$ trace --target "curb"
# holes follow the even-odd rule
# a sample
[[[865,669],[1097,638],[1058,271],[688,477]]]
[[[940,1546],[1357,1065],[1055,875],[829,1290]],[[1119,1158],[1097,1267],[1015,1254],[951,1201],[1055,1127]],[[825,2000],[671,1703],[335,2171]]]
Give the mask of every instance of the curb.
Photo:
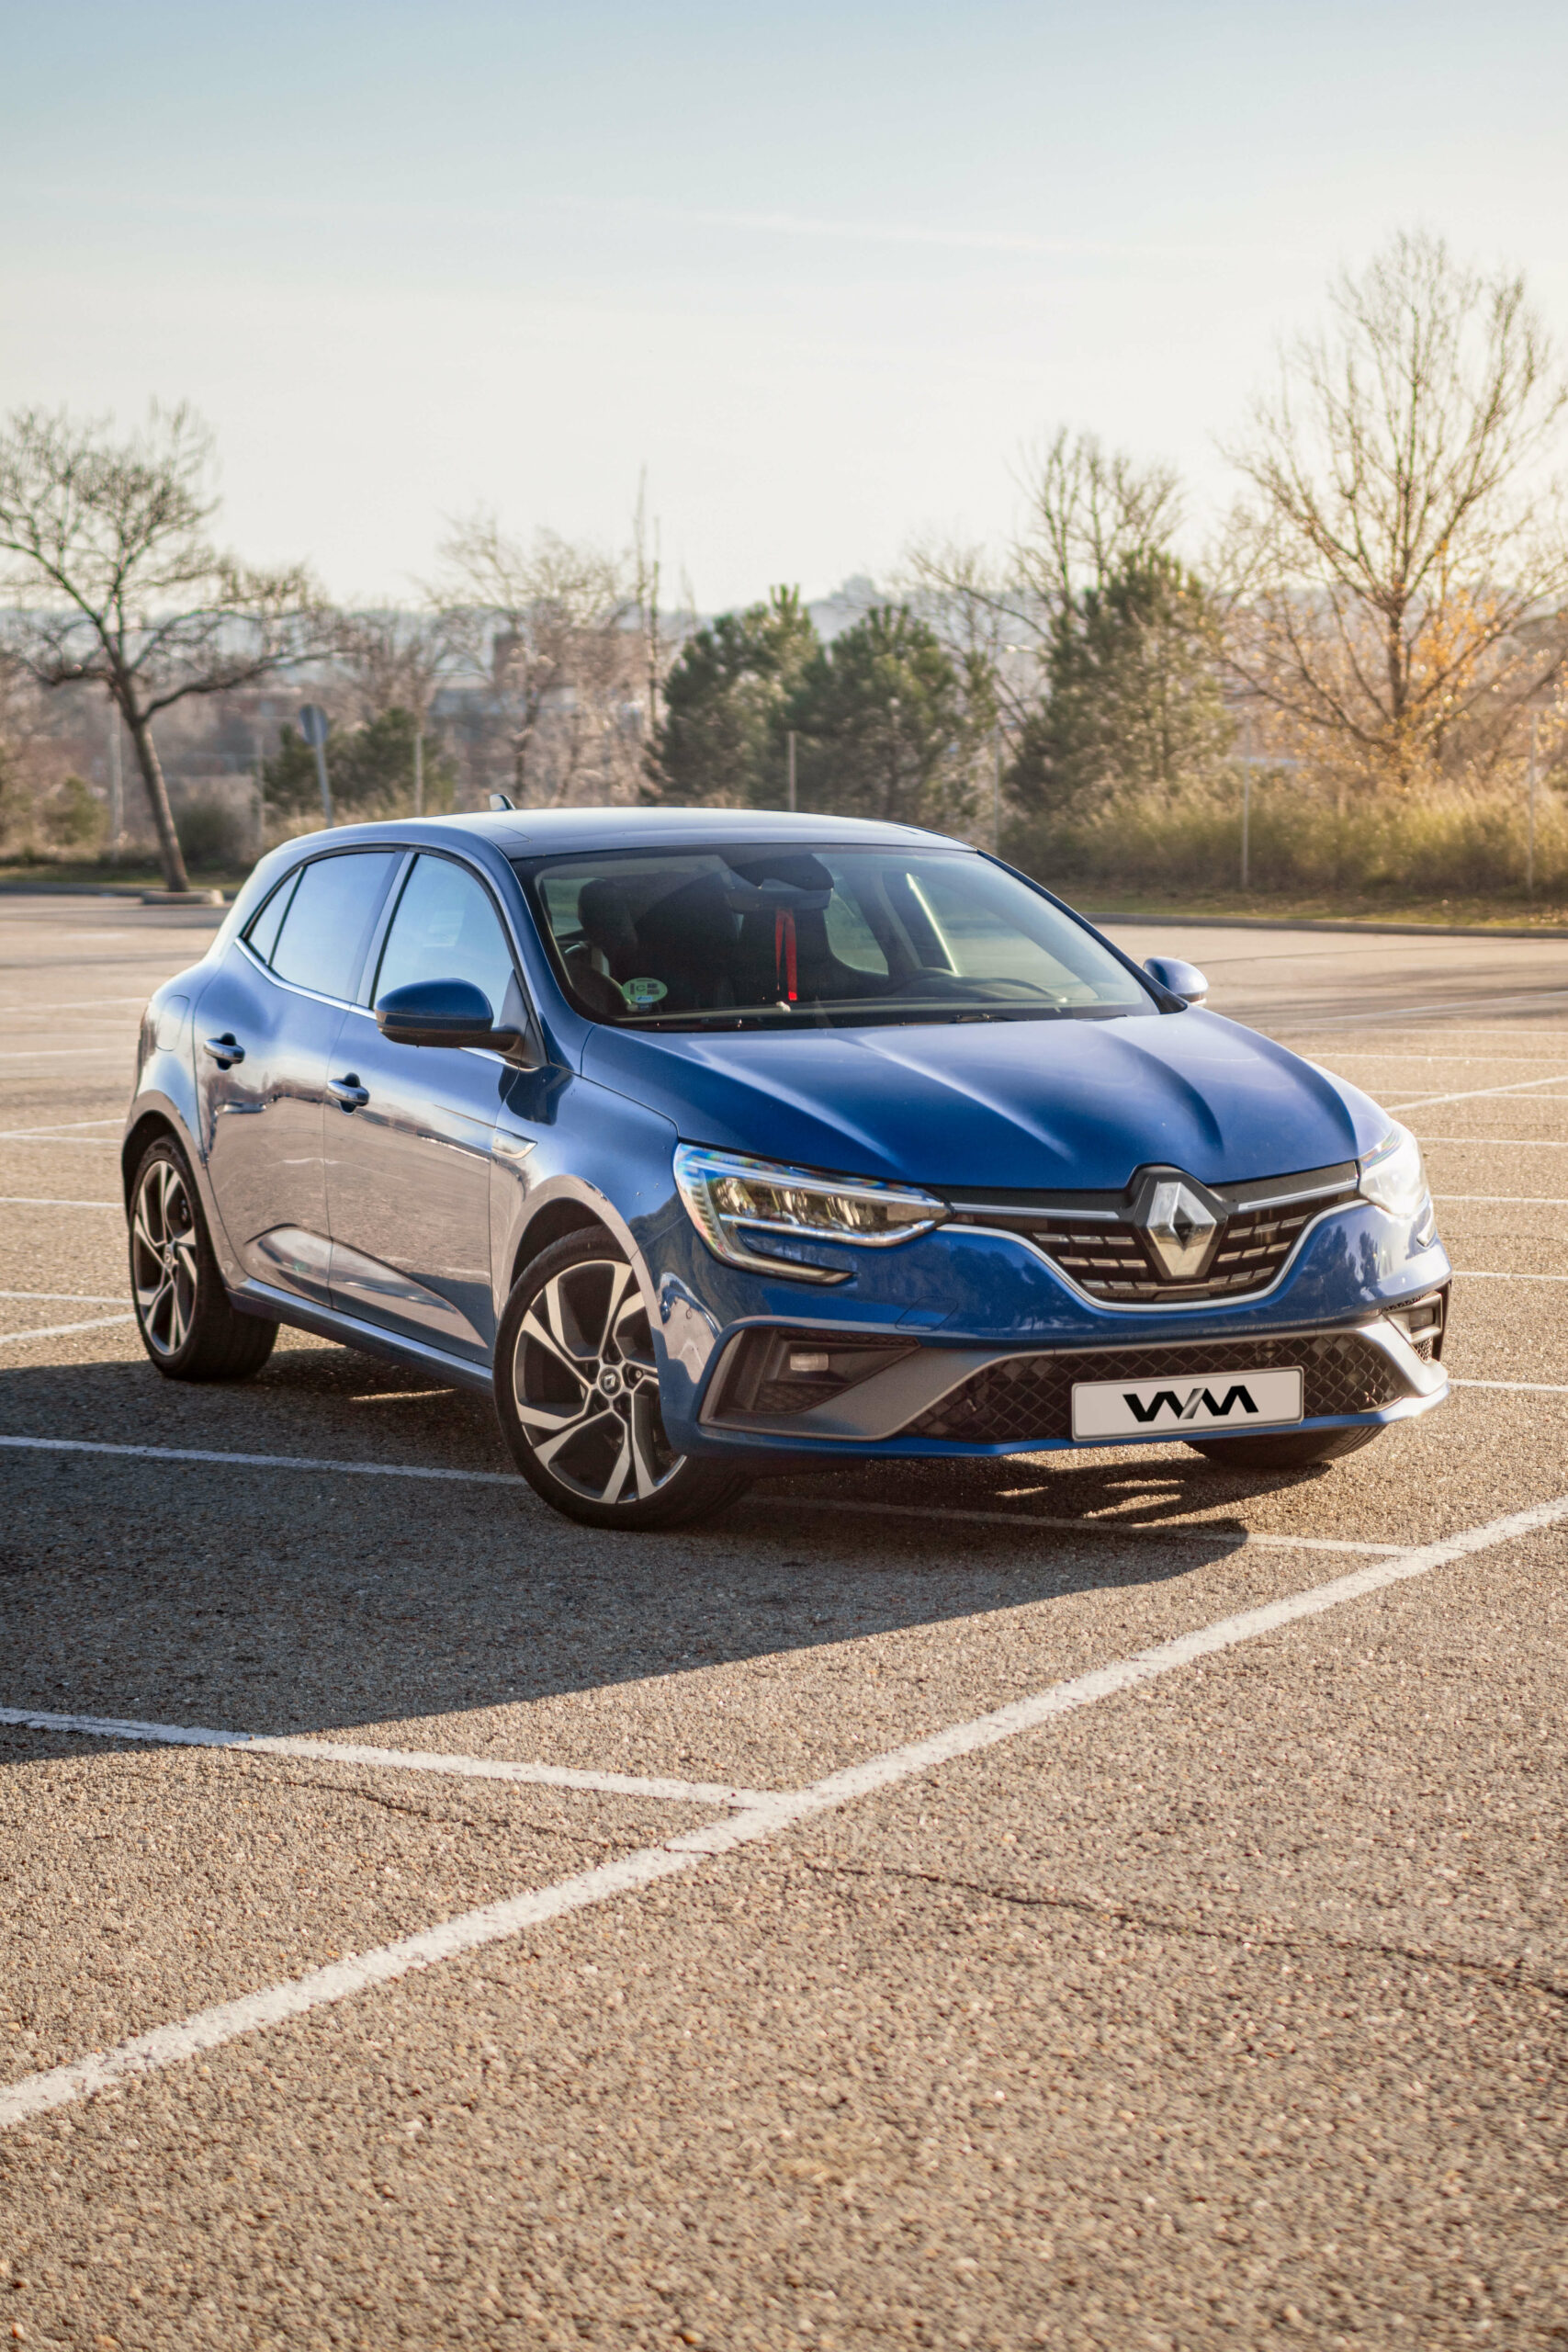
[[[1561,942],[1568,943],[1568,928],[1444,925],[1320,919],[1247,918],[1172,912],[1163,914],[1079,911],[1089,921],[1099,925],[1118,924],[1228,928],[1266,931],[1297,931],[1371,935],[1397,935]]]
[[[150,904],[226,906],[231,902],[228,894],[219,888],[194,889],[184,894],[152,890],[137,884],[110,885],[88,882],[66,883],[0,880],[0,896],[65,896]]]

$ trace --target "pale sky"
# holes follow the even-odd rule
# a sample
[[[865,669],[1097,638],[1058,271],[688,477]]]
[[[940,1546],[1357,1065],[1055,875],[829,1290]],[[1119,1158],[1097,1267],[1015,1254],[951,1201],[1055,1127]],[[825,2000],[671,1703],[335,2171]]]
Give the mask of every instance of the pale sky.
[[[793,0],[789,3],[276,0],[262,10],[207,0],[80,0],[67,11],[0,0],[0,408],[58,403],[132,422],[151,397],[191,400],[220,436],[226,539],[253,562],[307,558],[339,597],[395,601],[430,571],[445,517],[491,505],[507,526],[623,543],[643,467],[672,585],[683,569],[709,611],[792,581],[814,596],[856,571],[886,576],[916,530],[1005,531],[1019,450],[1064,422],[1179,465],[1191,485],[1193,545],[1229,492],[1214,438],[1235,429],[1281,334],[1313,321],[1334,267],[1360,262],[1399,225],[1438,229],[1465,255],[1522,266],[1552,328],[1568,341],[1568,9],[1523,0],[1457,7],[1446,0]]]

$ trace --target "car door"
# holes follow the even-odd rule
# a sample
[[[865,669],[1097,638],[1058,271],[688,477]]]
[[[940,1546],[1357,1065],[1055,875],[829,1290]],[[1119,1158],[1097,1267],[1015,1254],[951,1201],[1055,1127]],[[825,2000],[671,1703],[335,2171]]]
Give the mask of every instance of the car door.
[[[196,1054],[203,1148],[216,1205],[230,1244],[249,1276],[279,1288],[324,1301],[328,1294],[330,1243],[322,1148],[325,1097],[331,1051],[356,988],[364,952],[400,857],[395,851],[323,855],[288,875],[227,955],[197,1007]]]
[[[484,1050],[391,1044],[378,1033],[372,1008],[389,990],[419,981],[462,978],[481,989],[497,1022],[525,1018],[512,948],[490,889],[474,870],[454,857],[423,851],[402,881],[371,980],[338,1035],[330,1083],[340,1108],[328,1111],[326,1158],[333,1303],[347,1313],[473,1359],[488,1360],[495,1331],[490,1251],[490,1170],[498,1111],[512,1071],[501,1056]]]

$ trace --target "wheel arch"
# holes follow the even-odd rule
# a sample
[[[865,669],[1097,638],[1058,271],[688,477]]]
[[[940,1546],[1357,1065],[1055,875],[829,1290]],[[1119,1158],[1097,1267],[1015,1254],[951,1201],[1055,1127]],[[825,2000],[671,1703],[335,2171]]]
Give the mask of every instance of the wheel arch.
[[[626,1244],[612,1216],[601,1213],[592,1204],[574,1193],[559,1193],[540,1206],[517,1240],[509,1272],[508,1295],[513,1290],[529,1264],[554,1244],[575,1232],[602,1229],[624,1248]]]
[[[120,1155],[122,1196],[129,1216],[131,1188],[137,1169],[150,1144],[161,1135],[171,1136],[190,1158],[190,1147],[176,1120],[163,1109],[150,1108],[140,1115],[123,1139]]]

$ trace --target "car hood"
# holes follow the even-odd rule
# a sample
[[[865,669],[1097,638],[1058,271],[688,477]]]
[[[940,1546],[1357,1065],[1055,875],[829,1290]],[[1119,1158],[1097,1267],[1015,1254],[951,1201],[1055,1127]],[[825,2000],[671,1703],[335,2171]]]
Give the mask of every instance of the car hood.
[[[583,1056],[583,1076],[662,1112],[685,1141],[822,1170],[946,1188],[1119,1190],[1146,1163],[1169,1163],[1210,1184],[1280,1174],[1347,1161],[1375,1148],[1391,1123],[1366,1096],[1254,1031],[1203,1011],[1120,1019],[822,1029],[803,1033],[655,1033],[594,1028]]]

